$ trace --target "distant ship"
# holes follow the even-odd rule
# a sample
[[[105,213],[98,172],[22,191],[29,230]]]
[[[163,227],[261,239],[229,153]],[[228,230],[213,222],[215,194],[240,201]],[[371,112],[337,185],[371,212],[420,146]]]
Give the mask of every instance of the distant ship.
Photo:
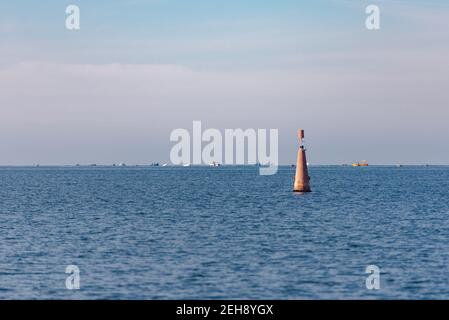
[[[368,162],[365,160],[360,161],[362,162],[353,163],[352,166],[355,167],[365,167],[369,166]]]
[[[210,163],[209,166],[217,167],[222,166],[220,164],[214,161],[215,162]]]

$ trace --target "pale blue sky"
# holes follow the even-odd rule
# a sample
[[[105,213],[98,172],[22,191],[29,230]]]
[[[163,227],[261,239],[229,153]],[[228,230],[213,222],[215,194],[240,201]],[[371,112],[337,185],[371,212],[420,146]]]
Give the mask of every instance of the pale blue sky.
[[[294,163],[297,127],[305,127],[311,163],[344,163],[364,159],[377,163],[422,163],[449,164],[449,81],[449,3],[445,1],[351,1],[335,0],[303,1],[207,0],[185,1],[178,0],[84,1],[18,1],[0,2],[0,164],[145,163],[169,161],[169,133],[176,128],[191,128],[192,120],[202,120],[204,128],[278,128],[280,132],[280,159],[282,163]],[[365,30],[365,6],[372,3],[381,7],[381,31]],[[81,31],[65,30],[65,6],[76,3],[81,9]]]

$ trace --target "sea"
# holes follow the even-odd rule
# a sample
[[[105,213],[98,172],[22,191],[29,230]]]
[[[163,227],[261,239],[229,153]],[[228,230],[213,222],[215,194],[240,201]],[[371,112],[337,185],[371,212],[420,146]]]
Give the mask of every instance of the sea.
[[[438,299],[449,299],[449,166],[373,166],[367,167],[309,166],[312,193],[300,194],[292,192],[294,169],[288,166],[280,167],[277,175],[261,176],[256,166],[217,167],[0,167],[0,299]],[[374,275],[378,281],[378,287],[371,286]],[[79,287],[73,287],[75,277],[79,282]]]

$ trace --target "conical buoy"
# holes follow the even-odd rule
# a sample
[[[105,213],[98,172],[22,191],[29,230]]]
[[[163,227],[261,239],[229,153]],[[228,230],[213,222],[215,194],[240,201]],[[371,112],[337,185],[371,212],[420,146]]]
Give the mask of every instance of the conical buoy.
[[[304,130],[300,129],[299,128],[298,133],[299,143],[300,145],[297,156],[297,161],[295,178],[294,185],[294,192],[311,192],[310,183],[310,179],[308,173],[307,162],[306,158],[305,147],[303,143],[304,135]]]

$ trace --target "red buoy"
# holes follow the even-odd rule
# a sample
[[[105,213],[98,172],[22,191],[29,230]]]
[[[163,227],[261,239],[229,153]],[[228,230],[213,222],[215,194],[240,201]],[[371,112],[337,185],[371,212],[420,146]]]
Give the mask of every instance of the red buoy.
[[[294,185],[294,192],[311,192],[310,183],[310,178],[308,174],[307,162],[306,158],[305,147],[303,143],[304,135],[304,130],[300,129],[299,128],[298,133],[299,143],[300,145],[297,156],[297,161],[295,178]]]

